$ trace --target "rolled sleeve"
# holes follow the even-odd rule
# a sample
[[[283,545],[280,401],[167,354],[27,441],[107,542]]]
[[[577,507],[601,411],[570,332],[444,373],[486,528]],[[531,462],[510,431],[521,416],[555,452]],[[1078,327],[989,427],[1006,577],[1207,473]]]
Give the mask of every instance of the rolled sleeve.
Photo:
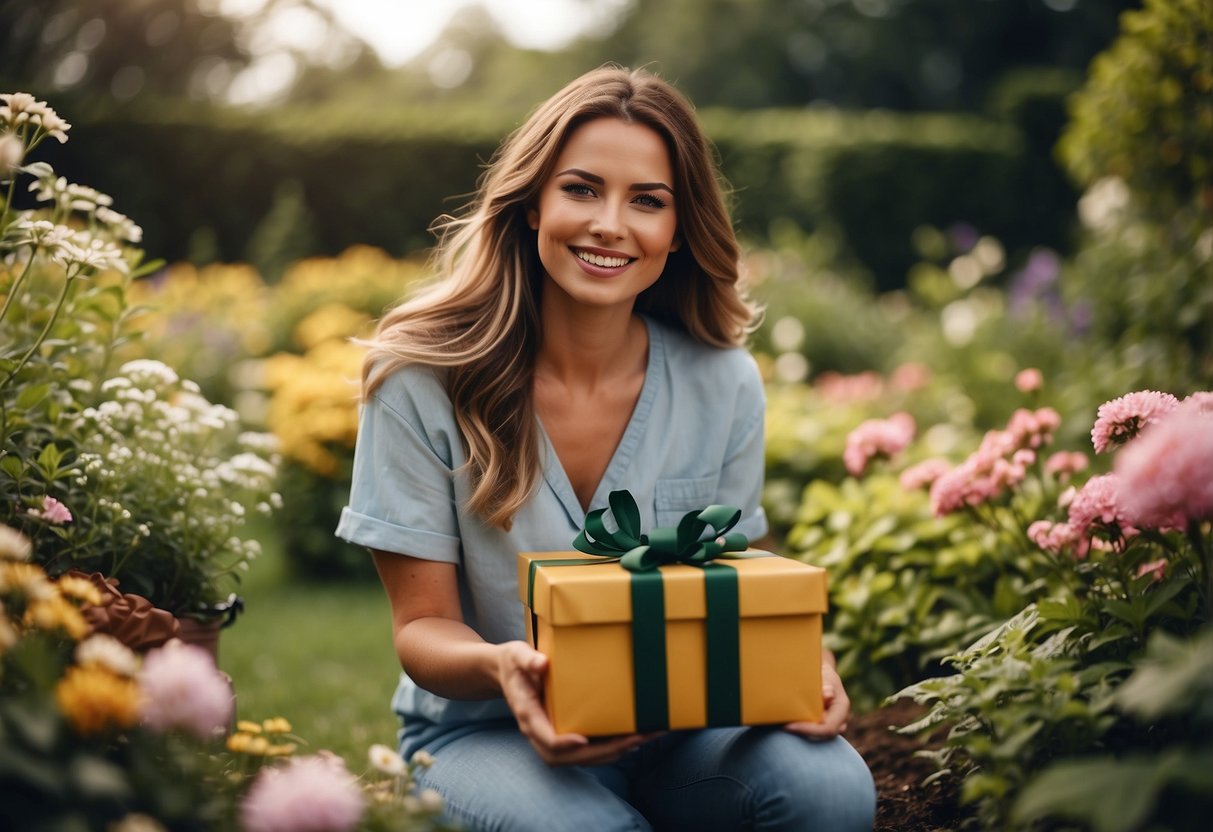
[[[441,406],[433,407],[435,396],[445,398],[444,390],[434,388],[433,379],[405,369],[390,377],[379,390],[364,403],[360,411],[358,441],[356,446],[349,503],[343,510],[336,532],[338,537],[369,548],[408,555],[424,559],[456,563],[461,560],[461,543],[455,498],[449,429],[443,422]],[[438,417],[427,419],[426,407],[433,409]]]

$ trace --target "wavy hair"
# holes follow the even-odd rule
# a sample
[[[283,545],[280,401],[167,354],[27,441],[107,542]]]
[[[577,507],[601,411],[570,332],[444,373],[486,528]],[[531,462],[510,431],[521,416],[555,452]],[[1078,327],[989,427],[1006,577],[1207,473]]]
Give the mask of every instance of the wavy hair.
[[[444,217],[438,221],[439,241],[429,264],[440,280],[386,314],[369,344],[363,371],[364,400],[397,368],[417,362],[441,372],[466,449],[473,490],[468,507],[487,523],[509,530],[515,513],[533,493],[542,476],[541,441],[532,398],[533,369],[540,340],[539,296],[543,276],[535,232],[527,224],[526,210],[535,205],[568,137],[582,124],[602,117],[648,126],[664,138],[670,156],[677,199],[677,226],[683,245],[670,254],[661,277],[636,299],[637,310],[686,332],[703,343],[721,348],[743,344],[758,313],[738,285],[739,250],[726,207],[714,156],[689,103],[666,82],[645,71],[606,66],[579,77],[534,110],[527,120],[503,141],[480,178],[475,197],[459,217]]]

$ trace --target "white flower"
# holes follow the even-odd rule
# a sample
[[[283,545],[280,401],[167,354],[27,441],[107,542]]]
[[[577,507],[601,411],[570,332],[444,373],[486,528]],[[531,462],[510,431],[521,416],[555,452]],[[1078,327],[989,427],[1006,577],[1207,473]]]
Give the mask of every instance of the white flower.
[[[70,227],[53,223],[46,220],[20,220],[14,226],[19,235],[12,245],[31,245],[56,250],[62,241],[70,239],[74,232]]]
[[[28,538],[20,532],[6,525],[0,524],[0,559],[23,561],[28,560],[32,552],[32,546]]]
[[[443,807],[443,798],[436,790],[427,788],[421,791],[418,797],[422,810],[428,812],[436,813],[441,811]]]
[[[30,93],[0,93],[0,100],[4,101],[4,106],[0,107],[0,121],[16,126],[26,123],[35,124],[43,134],[49,134],[62,143],[66,141],[66,132],[72,127],[64,120],[44,101],[39,101]]]
[[[382,744],[375,744],[368,749],[368,758],[373,767],[387,774],[395,776],[403,776],[407,774],[408,769],[402,757],[393,750]]]
[[[431,754],[423,750],[416,752],[411,759],[411,763],[422,768],[427,769],[433,765],[434,760]]]
[[[154,387],[171,386],[178,383],[179,377],[175,371],[162,362],[152,359],[136,359],[125,363],[119,369],[119,373],[145,389],[150,386]]]
[[[142,241],[143,229],[128,217],[107,207],[102,206],[97,208],[95,216],[97,220],[107,226],[113,234],[121,239],[131,243],[138,243]]]
[[[74,241],[63,241],[51,255],[52,260],[63,267],[68,268],[74,265],[82,269],[101,270],[112,269],[123,273],[127,272],[129,268],[122,251],[115,243],[93,239],[85,245],[81,245]]]
[[[120,821],[107,825],[106,832],[167,832],[163,826],[153,817],[139,813],[126,814]]]
[[[25,150],[23,143],[14,133],[7,133],[0,134],[0,181],[9,181],[14,177],[23,159]]]
[[[132,650],[112,636],[96,632],[78,645],[75,652],[76,662],[81,665],[97,664],[120,676],[133,677],[139,670],[139,660]]]

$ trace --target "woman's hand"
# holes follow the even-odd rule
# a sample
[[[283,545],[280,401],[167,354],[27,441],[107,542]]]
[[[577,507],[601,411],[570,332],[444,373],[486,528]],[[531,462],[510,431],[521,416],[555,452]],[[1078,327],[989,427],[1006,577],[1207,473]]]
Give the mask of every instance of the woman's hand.
[[[635,734],[592,740],[577,734],[557,734],[544,709],[542,701],[543,677],[548,667],[548,658],[521,641],[499,644],[498,671],[501,690],[516,719],[521,731],[547,765],[600,765],[612,762],[655,736]]]
[[[825,712],[821,722],[798,722],[785,725],[785,729],[810,739],[823,740],[832,738],[845,731],[850,711],[850,702],[837,671],[830,662],[824,662],[822,667],[823,693]]]

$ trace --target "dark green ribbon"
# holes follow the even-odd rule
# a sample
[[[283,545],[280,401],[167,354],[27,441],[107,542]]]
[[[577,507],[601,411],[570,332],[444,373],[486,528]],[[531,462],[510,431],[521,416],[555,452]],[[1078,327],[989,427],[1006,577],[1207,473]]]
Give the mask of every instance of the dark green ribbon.
[[[710,561],[723,557],[736,557],[749,546],[746,535],[730,531],[741,517],[741,509],[717,504],[686,513],[674,528],[655,528],[646,535],[640,532],[640,513],[630,492],[613,491],[607,499],[618,530],[611,533],[604,524],[605,508],[590,512],[572,545],[585,554],[616,559],[630,572],[636,723],[637,732],[661,730],[669,727],[669,708],[664,599],[660,565],[681,563],[699,567],[705,572],[707,721],[710,726],[738,725],[741,721],[740,688],[738,579],[735,570]],[[703,540],[709,528],[713,533]]]

